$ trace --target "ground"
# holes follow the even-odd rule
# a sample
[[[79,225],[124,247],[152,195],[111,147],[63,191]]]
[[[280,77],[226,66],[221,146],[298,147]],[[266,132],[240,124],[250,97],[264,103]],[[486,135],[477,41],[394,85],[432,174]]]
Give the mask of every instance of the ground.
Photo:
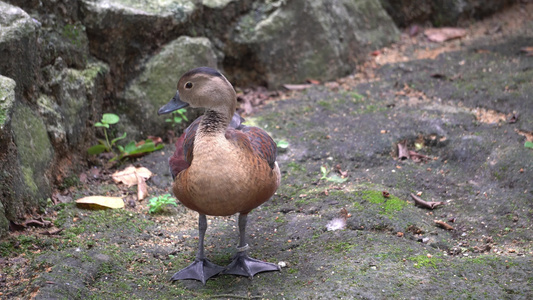
[[[149,215],[146,200],[136,201],[136,189],[114,184],[109,176],[115,169],[93,168],[64,182],[57,199],[68,202],[49,206],[43,218],[53,222],[54,228],[30,228],[14,232],[0,243],[0,297],[7,299],[135,299],[204,298],[311,299],[325,298],[402,299],[529,299],[533,297],[533,188],[533,150],[523,145],[533,137],[533,57],[520,50],[533,45],[533,8],[531,4],[523,4],[469,27],[467,37],[439,44],[427,42],[422,34],[412,37],[405,35],[398,44],[375,53],[355,75],[337,81],[315,85],[303,91],[287,92],[259,107],[246,117],[248,121],[269,131],[275,140],[287,142],[288,146],[280,150],[278,160],[282,173],[282,184],[275,196],[250,214],[248,234],[252,257],[283,265],[281,271],[258,274],[252,279],[223,275],[212,278],[204,285],[196,281],[168,282],[173,273],[189,264],[194,259],[197,243],[197,214],[181,206],[169,207],[164,214]],[[210,217],[206,243],[208,258],[222,266],[229,263],[237,242],[236,217]],[[155,174],[147,183],[150,197],[169,193],[171,182],[166,160],[173,150],[170,144],[165,149],[137,160],[133,164],[149,168]],[[78,208],[69,201],[86,195],[124,196],[126,209],[96,211]],[[411,193],[427,201],[445,203],[432,209],[415,206]],[[397,150],[400,142],[413,152],[408,159],[400,160]],[[342,228],[330,230],[333,219]],[[446,223],[452,230],[438,226],[435,221]],[[49,235],[39,234],[61,229],[60,233]]]

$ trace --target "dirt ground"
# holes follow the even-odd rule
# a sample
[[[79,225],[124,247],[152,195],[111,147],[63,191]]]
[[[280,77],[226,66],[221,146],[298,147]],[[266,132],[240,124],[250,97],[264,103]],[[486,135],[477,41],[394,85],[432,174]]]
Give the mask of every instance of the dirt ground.
[[[31,227],[15,232],[0,242],[0,299],[167,299],[178,298],[207,299],[527,299],[533,298],[533,150],[523,145],[533,139],[533,57],[526,47],[533,47],[533,4],[519,4],[506,11],[469,26],[465,37],[441,43],[429,42],[422,32],[410,37],[408,29],[397,44],[373,53],[354,75],[331,82],[313,85],[307,89],[280,92],[245,116],[249,123],[268,130],[275,140],[288,142],[288,147],[279,149],[278,162],[282,171],[282,184],[275,196],[249,215],[248,232],[251,256],[281,265],[281,271],[257,274],[253,279],[224,275],[215,276],[204,285],[196,281],[169,282],[169,277],[194,259],[197,243],[197,215],[180,205],[168,207],[163,214],[148,214],[147,200],[138,201],[136,188],[113,183],[109,174],[128,165],[115,165],[111,170],[98,165],[67,179],[53,199],[41,217],[54,225],[49,228]],[[206,244],[207,257],[219,265],[228,265],[238,240],[236,217],[209,217]],[[148,181],[148,198],[168,193],[172,184],[167,162],[174,146],[166,144],[164,149],[129,163],[150,169],[155,175]],[[72,201],[87,195],[119,196],[125,198],[126,208],[114,210],[91,210],[78,208]],[[443,202],[432,209],[415,205],[411,194],[429,202]],[[406,159],[401,159],[397,144],[406,146]]]

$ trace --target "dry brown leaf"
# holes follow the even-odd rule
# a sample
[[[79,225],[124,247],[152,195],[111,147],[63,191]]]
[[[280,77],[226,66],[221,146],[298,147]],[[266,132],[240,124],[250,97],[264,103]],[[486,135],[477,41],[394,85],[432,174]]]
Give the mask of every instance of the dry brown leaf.
[[[283,87],[289,90],[303,90],[311,87],[313,85],[311,84],[284,84]]]
[[[528,56],[533,56],[533,46],[528,46],[530,47],[524,47],[520,49],[520,51],[525,53],[527,57]]]
[[[115,209],[124,207],[124,202],[121,197],[98,196],[89,196],[76,200],[77,205],[83,208],[92,209],[104,209],[108,208]]]
[[[142,200],[148,195],[147,186],[144,178],[137,173],[135,173],[137,178],[137,196],[138,200]]]
[[[112,176],[112,178],[116,184],[121,182],[130,187],[138,183],[137,174],[141,177],[146,180],[150,178],[152,175],[151,171],[144,167],[135,168],[134,166],[130,166],[123,170],[115,172]]]
[[[460,38],[466,35],[466,30],[461,28],[443,27],[441,28],[430,28],[425,30],[424,33],[429,40],[435,42],[443,42],[451,39]]]
[[[454,230],[453,226],[450,225],[441,220],[434,220],[435,224],[440,227],[447,230]]]

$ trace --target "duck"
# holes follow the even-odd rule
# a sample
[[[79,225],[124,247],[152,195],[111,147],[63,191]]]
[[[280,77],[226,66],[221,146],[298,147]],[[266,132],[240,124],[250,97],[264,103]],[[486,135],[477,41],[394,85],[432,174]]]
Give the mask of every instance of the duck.
[[[199,67],[188,71],[178,80],[176,93],[172,99],[158,110],[158,115],[166,114],[188,106],[205,108],[205,113],[190,124],[177,141],[175,152],[168,161],[173,180],[172,189],[175,196],[185,207],[198,212],[198,247],[195,260],[188,266],[178,271],[171,277],[172,281],[192,279],[201,281],[204,285],[208,279],[218,274],[226,274],[251,277],[260,272],[279,271],[279,265],[251,258],[247,253],[250,247],[246,242],[246,229],[248,214],[273,196],[280,185],[280,169],[276,161],[277,145],[267,132],[259,128],[242,124],[244,120],[236,113],[237,99],[236,92],[232,85],[220,71],[209,67]],[[207,227],[207,216],[230,216],[238,214],[239,239],[237,248],[230,264],[225,267],[220,266],[207,259],[204,250],[204,240]]]

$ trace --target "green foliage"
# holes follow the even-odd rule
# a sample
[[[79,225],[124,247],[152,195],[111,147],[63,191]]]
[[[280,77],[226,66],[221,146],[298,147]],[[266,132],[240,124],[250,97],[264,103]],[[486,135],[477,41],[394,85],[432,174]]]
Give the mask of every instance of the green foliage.
[[[182,108],[172,112],[171,118],[169,118],[165,119],[165,122],[172,123],[175,125],[179,125],[180,124],[184,121],[188,121],[188,119],[186,115],[186,109],[184,108]]]
[[[137,143],[133,141],[130,142],[124,146],[118,145],[117,147],[121,154],[117,157],[120,159],[127,157],[134,157],[138,155],[155,151],[163,148],[163,144],[156,145],[152,139],[147,139],[142,143]]]
[[[330,172],[327,168],[326,166],[321,166],[320,171],[321,169],[322,176],[320,179],[320,180],[324,180],[336,183],[343,183],[347,181],[349,179],[345,178],[344,178],[336,174],[329,176],[328,175]]]
[[[131,141],[124,146],[119,145],[116,143],[126,137],[126,132],[121,136],[115,138],[110,141],[108,136],[107,129],[109,129],[109,125],[117,124],[120,120],[118,115],[110,113],[105,113],[102,117],[101,121],[94,124],[95,127],[100,127],[104,129],[105,140],[98,139],[99,144],[93,146],[88,149],[88,154],[95,155],[105,152],[114,152],[115,147],[118,150],[119,154],[114,156],[111,161],[128,157],[134,157],[146,153],[152,152],[163,148],[163,144],[156,145],[152,139],[147,139],[141,142],[137,143],[135,141]]]
[[[101,121],[94,124],[95,127],[102,127],[104,131],[105,139],[106,140],[98,139],[99,144],[93,146],[88,149],[88,153],[92,155],[96,155],[105,152],[112,152],[115,145],[117,141],[124,139],[127,136],[125,132],[123,135],[113,139],[110,142],[108,136],[107,129],[109,129],[109,125],[118,123],[120,119],[119,116],[111,113],[105,113],[102,117]]]
[[[289,144],[288,141],[282,139],[282,140],[277,141],[276,143],[278,148],[284,149],[288,148]]]
[[[524,145],[524,147],[528,148],[533,149],[533,142],[527,141],[526,141]]]
[[[161,195],[157,197],[154,197],[150,199],[148,205],[149,209],[149,213],[153,214],[161,212],[167,205],[172,205],[177,206],[176,202],[173,197],[169,194],[164,194],[166,195]]]
[[[430,255],[424,254],[420,254],[422,255],[419,255],[407,258],[409,260],[414,262],[414,268],[430,267],[434,269],[437,269],[437,264],[442,262],[444,260],[441,258],[437,258]]]

